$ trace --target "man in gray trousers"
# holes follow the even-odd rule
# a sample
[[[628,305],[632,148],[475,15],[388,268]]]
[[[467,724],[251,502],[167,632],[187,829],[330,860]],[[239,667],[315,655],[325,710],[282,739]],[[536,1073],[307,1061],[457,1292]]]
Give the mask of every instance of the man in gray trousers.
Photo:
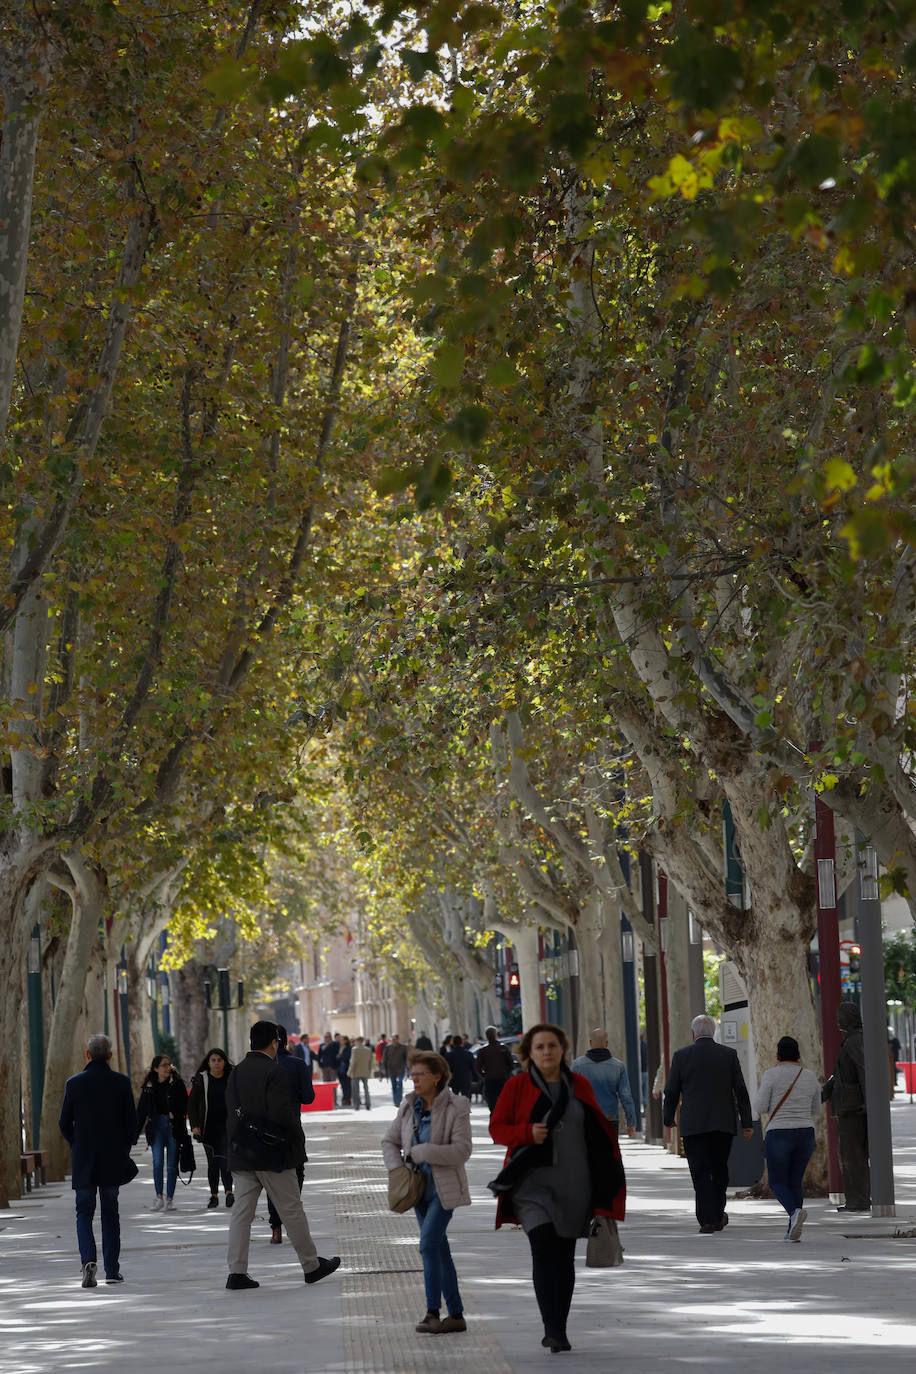
[[[693,1044],[676,1051],[672,1059],[664,1094],[664,1125],[674,1126],[680,1101],[679,1126],[695,1192],[697,1217],[700,1233],[709,1235],[723,1229],[729,1223],[725,1207],[730,1149],[737,1130],[736,1119],[740,1116],[744,1139],[750,1139],[752,1132],[751,1105],[736,1051],[714,1041],[716,1025],[712,1017],[700,1014],[692,1022]]]
[[[235,1199],[229,1227],[227,1288],[235,1290],[260,1287],[247,1273],[251,1226],[262,1187],[274,1205],[301,1262],[306,1283],[315,1283],[338,1269],[341,1260],[336,1256],[329,1259],[318,1256],[301,1202],[296,1166],[305,1163],[305,1143],[299,1113],[291,1104],[287,1075],[276,1062],[279,1035],[275,1023],[260,1020],[250,1028],[251,1051],[232,1072],[226,1089],[227,1129],[229,1144],[228,1166],[233,1176]],[[278,1148],[260,1144],[256,1134],[246,1133],[246,1126],[264,1127],[281,1140]]]

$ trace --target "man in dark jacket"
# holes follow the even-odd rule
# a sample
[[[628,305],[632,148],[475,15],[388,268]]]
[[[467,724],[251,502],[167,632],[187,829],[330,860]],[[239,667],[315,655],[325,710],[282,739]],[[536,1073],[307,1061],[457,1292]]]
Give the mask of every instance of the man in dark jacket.
[[[393,1102],[396,1107],[400,1106],[403,1095],[403,1084],[408,1052],[407,1046],[403,1044],[397,1034],[393,1034],[383,1053],[382,1061],[382,1069],[391,1082]]]
[[[306,1283],[315,1283],[339,1267],[340,1257],[325,1258],[318,1256],[302,1206],[295,1169],[305,1161],[305,1143],[298,1109],[293,1109],[287,1075],[276,1062],[278,1035],[276,1024],[260,1020],[250,1028],[251,1051],[233,1071],[226,1089],[229,1168],[233,1176],[236,1199],[229,1230],[227,1288],[235,1290],[260,1287],[247,1273],[251,1225],[262,1186],[273,1203],[301,1262]],[[282,1141],[278,1159],[270,1145],[254,1141],[254,1156],[240,1153],[242,1129],[246,1123],[258,1127],[256,1134],[269,1134]]]
[[[713,1041],[716,1025],[712,1017],[701,1015],[692,1020],[693,1045],[675,1051],[664,1092],[664,1125],[674,1126],[680,1101],[679,1133],[682,1137],[696,1197],[696,1214],[701,1234],[710,1234],[723,1229],[728,1221],[725,1205],[728,1176],[728,1159],[736,1128],[736,1112],[740,1117],[744,1138],[750,1139],[752,1132],[752,1115],[749,1097],[736,1051]]]
[[[845,1205],[840,1211],[869,1212],[871,1207],[867,1116],[866,1111],[864,1041],[861,1016],[858,1006],[851,1002],[841,1002],[837,1012],[837,1023],[844,1033],[827,1095],[838,1128],[838,1149],[844,1185]]]
[[[278,1038],[277,1062],[287,1075],[291,1106],[298,1120],[301,1114],[301,1105],[309,1105],[316,1099],[310,1071],[302,1060],[288,1050],[288,1033],[282,1025],[278,1025],[276,1029]],[[272,1232],[271,1243],[277,1244],[282,1243],[282,1225],[280,1215],[268,1195],[268,1214]],[[303,1163],[295,1165],[300,1195],[304,1179],[304,1161],[308,1157],[304,1155]]]
[[[449,1066],[451,1073],[451,1081],[450,1086],[453,1091],[461,1094],[470,1099],[476,1066],[473,1055],[461,1042],[460,1037],[453,1035],[451,1044],[445,1052],[444,1056]]]
[[[98,1193],[101,1218],[103,1260],[107,1283],[123,1282],[119,1267],[120,1235],[118,1189],[139,1173],[129,1154],[138,1133],[134,1098],[128,1078],[110,1069],[111,1041],[100,1033],[90,1038],[86,1053],[88,1063],[82,1072],[67,1080],[58,1126],[71,1148],[71,1179],[75,1197],[77,1232],[84,1288],[96,1287],[97,1253],[93,1222]]]
[[[322,1082],[334,1082],[337,1078],[337,1067],[340,1050],[340,1044],[330,1036],[330,1032],[326,1032],[323,1041],[318,1050],[318,1065],[322,1075]]]
[[[506,1082],[513,1075],[514,1065],[510,1051],[498,1041],[496,1027],[488,1026],[485,1031],[486,1044],[478,1050],[476,1058],[476,1070],[483,1082],[484,1096],[491,1115],[498,1098]]]

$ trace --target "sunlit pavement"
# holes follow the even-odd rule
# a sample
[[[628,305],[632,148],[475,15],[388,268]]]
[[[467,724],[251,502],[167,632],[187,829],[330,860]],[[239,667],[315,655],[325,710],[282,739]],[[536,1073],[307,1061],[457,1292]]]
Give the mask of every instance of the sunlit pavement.
[[[912,1370],[916,1353],[916,1239],[892,1237],[895,1230],[916,1229],[916,1108],[903,1098],[893,1104],[897,1209],[896,1218],[843,1217],[822,1200],[810,1200],[802,1244],[784,1244],[785,1216],[775,1202],[728,1201],[730,1225],[712,1237],[698,1235],[686,1165],[655,1147],[624,1140],[629,1192],[628,1221],[620,1228],[627,1262],[615,1271],[586,1270],[581,1243],[570,1333],[574,1352],[557,1357],[542,1349],[525,1239],[519,1231],[493,1232],[494,1204],[484,1185],[498,1170],[502,1152],[488,1140],[485,1108],[473,1107],[475,1151],[469,1166],[474,1206],[457,1211],[449,1231],[470,1328],[466,1334],[420,1337],[412,1329],[425,1308],[414,1219],[387,1213],[378,1141],[394,1110],[385,1085],[373,1083],[373,1111],[306,1114],[309,1153],[304,1200],[320,1253],[344,1257],[340,1273],[307,1288],[289,1243],[272,1247],[263,1206],[254,1224],[250,1271],[262,1288],[240,1293],[225,1291],[228,1210],[208,1211],[206,1178],[178,1190],[176,1212],[154,1213],[149,1152],[135,1152],[142,1174],[121,1193],[123,1286],[81,1289],[70,1184],[40,1188],[0,1217],[0,1371],[18,1374],[71,1370],[155,1372],[207,1367],[224,1373],[459,1374],[520,1374],[560,1364],[571,1371],[737,1369],[758,1374],[788,1371]]]

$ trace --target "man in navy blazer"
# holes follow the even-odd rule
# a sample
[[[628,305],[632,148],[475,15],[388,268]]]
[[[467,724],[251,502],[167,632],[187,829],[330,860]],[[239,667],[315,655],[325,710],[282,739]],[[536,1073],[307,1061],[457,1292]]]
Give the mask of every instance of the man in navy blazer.
[[[736,1051],[714,1041],[716,1025],[712,1017],[703,1014],[692,1021],[693,1044],[674,1052],[664,1094],[664,1125],[674,1127],[680,1101],[679,1133],[682,1137],[696,1197],[696,1214],[701,1234],[711,1234],[723,1229],[729,1220],[725,1209],[729,1154],[736,1131],[736,1117],[740,1116],[744,1138],[749,1139],[752,1133],[751,1105]]]
[[[93,1224],[97,1193],[100,1201],[103,1260],[107,1283],[123,1282],[119,1267],[120,1239],[118,1189],[136,1176],[139,1170],[129,1154],[137,1136],[137,1115],[129,1078],[110,1069],[111,1043],[107,1036],[96,1034],[89,1039],[86,1054],[88,1062],[83,1071],[67,1080],[58,1126],[71,1148],[71,1182],[76,1194],[76,1222],[84,1288],[96,1287],[97,1252]]]

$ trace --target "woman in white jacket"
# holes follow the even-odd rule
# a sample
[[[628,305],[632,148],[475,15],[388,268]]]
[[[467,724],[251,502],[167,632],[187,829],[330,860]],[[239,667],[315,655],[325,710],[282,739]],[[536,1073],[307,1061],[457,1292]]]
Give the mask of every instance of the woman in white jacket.
[[[812,1071],[801,1067],[798,1042],[792,1037],[784,1036],[779,1040],[777,1048],[777,1065],[764,1073],[754,1104],[756,1113],[769,1115],[765,1140],[765,1149],[769,1187],[789,1215],[785,1241],[799,1242],[807,1213],[803,1205],[803,1177],[815,1143],[814,1119],[821,1109],[820,1084]]]
[[[415,1208],[420,1231],[420,1251],[423,1262],[427,1310],[416,1331],[432,1334],[466,1331],[457,1277],[446,1233],[455,1207],[471,1204],[464,1164],[471,1154],[470,1101],[447,1088],[451,1073],[445,1060],[434,1052],[416,1051],[411,1055],[409,1072],[415,1089],[406,1095],[382,1142],[383,1159],[389,1171],[410,1161],[420,1166],[426,1177],[425,1193]],[[448,1314],[440,1320],[440,1304],[444,1298]]]

